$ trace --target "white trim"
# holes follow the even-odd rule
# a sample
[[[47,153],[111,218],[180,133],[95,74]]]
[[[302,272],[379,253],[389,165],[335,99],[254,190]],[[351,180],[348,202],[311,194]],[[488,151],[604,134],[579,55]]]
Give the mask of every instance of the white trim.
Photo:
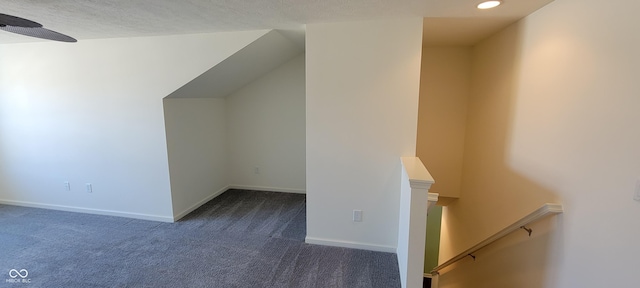
[[[229,185],[222,188],[216,192],[208,196],[181,212],[173,216],[174,222],[177,221],[198,208],[204,204],[230,189],[251,190],[261,191],[278,192],[289,193],[306,194],[305,190],[284,188],[266,187],[260,186],[238,185]]]
[[[185,216],[216,197],[225,192],[229,189],[229,186],[226,186],[221,189],[206,197],[180,213],[173,216],[173,222],[177,221]]]
[[[439,274],[435,273],[437,274],[433,274],[431,280],[431,287],[429,288],[438,288],[439,286]]]
[[[243,185],[233,184],[228,186],[228,189],[252,190],[261,191],[276,192],[291,193],[302,194],[306,194],[306,190],[302,189],[283,188],[273,187],[257,186]]]
[[[401,161],[404,169],[406,171],[409,178],[410,187],[413,189],[424,189],[429,190],[431,185],[436,182],[418,157],[401,157]]]
[[[304,241],[309,244],[323,245],[328,246],[341,247],[357,249],[384,252],[392,253],[396,253],[396,247],[375,244],[369,243],[356,242],[340,240],[332,239],[327,239],[311,237],[307,236]]]
[[[429,193],[428,191],[427,196],[428,194],[427,208],[427,212],[434,206],[436,205],[439,197],[439,194],[437,193]]]
[[[19,201],[0,199],[0,204],[3,204],[17,206],[46,209],[64,211],[71,212],[92,214],[109,216],[113,216],[146,220],[166,222],[174,222],[173,217],[126,212],[120,211],[96,209],[77,207],[58,205],[38,203]]]

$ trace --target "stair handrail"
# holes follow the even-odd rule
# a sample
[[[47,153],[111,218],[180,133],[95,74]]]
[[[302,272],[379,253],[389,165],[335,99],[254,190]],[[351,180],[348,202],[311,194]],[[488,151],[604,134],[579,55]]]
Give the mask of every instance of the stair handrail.
[[[561,204],[553,203],[545,203],[543,206],[510,225],[473,246],[434,268],[431,272],[431,274],[438,274],[439,271],[455,263],[460,260],[470,256],[475,259],[474,253],[479,250],[504,237],[514,231],[520,229],[525,229],[531,236],[532,230],[526,226],[531,223],[548,216],[563,213],[563,207]]]

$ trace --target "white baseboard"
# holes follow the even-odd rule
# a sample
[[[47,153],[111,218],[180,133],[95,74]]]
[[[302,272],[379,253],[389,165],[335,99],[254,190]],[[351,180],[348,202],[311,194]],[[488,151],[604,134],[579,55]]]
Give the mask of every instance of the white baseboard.
[[[206,197],[178,214],[174,215],[173,220],[174,222],[177,221],[206,203],[216,197],[223,193],[229,189],[229,186],[226,186],[221,189]]]
[[[230,189],[238,189],[264,191],[280,192],[289,193],[306,194],[306,190],[296,189],[271,187],[240,185],[229,185],[219,190],[172,217],[166,216],[144,214],[119,211],[87,208],[49,204],[31,202],[19,201],[0,199],[0,204],[55,210],[82,213],[130,218],[136,219],[166,222],[174,222],[180,219],[209,201]]]
[[[281,188],[277,187],[252,186],[246,185],[240,185],[235,184],[227,186],[230,189],[253,190],[260,191],[267,191],[276,192],[291,193],[302,194],[306,194],[306,190],[302,189]]]
[[[357,249],[375,251],[392,253],[396,253],[396,247],[374,244],[368,243],[347,241],[332,239],[327,239],[311,237],[305,237],[305,242],[309,244],[313,244],[329,246],[341,247]]]
[[[201,200],[173,217],[174,221],[177,221],[209,201],[230,189],[254,190],[259,191],[266,191],[277,192],[292,193],[305,194],[304,190],[284,188],[268,187],[260,186],[238,185],[228,185]]]
[[[69,206],[48,204],[29,202],[9,200],[0,199],[0,204],[37,208],[82,213],[110,216],[114,216],[121,217],[138,219],[155,221],[168,222],[174,222],[173,217],[154,215],[108,210],[86,208]]]

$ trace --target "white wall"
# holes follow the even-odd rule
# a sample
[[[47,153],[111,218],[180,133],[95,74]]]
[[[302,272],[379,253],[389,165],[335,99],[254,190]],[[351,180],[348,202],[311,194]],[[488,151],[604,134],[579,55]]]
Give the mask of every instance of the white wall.
[[[168,221],[173,221],[163,115],[162,98],[265,33],[266,31],[155,37],[88,40],[73,44],[49,42],[0,45],[0,142],[0,202]],[[93,193],[84,192],[84,183],[93,183]],[[71,181],[71,191],[64,191],[63,181]]]
[[[165,98],[164,102],[169,164],[174,218],[179,219],[229,188],[235,188],[304,193],[305,189],[305,77],[304,54],[301,55],[262,76],[253,82],[224,98],[188,98],[189,95],[183,95],[179,98]],[[201,97],[208,91],[199,91],[193,97]],[[259,175],[254,172],[255,166],[259,168]]]
[[[637,270],[640,265],[640,230],[636,229],[640,213],[640,202],[632,200],[636,182],[640,177],[640,136],[637,126],[640,121],[639,107],[640,39],[637,29],[640,22],[636,16],[640,2],[632,0],[621,0],[612,5],[593,0],[557,0],[474,48],[472,96],[470,96],[461,199],[446,208],[443,218],[443,253],[451,255],[467,248],[546,202],[560,201],[566,210],[563,214],[534,224],[532,237],[528,238],[525,233],[516,233],[476,254],[476,261],[466,260],[440,277],[440,287],[638,287]],[[444,239],[445,229],[449,240]]]
[[[226,97],[227,117],[227,135],[230,183],[232,187],[288,192],[305,193],[305,55],[301,54],[251,83]],[[259,171],[255,173],[256,166]]]
[[[417,111],[419,92],[422,26],[422,18],[307,25],[306,42],[306,80],[307,220],[307,242],[394,252],[397,244],[401,167],[400,156],[415,156]],[[353,209],[363,210],[363,222],[352,222]]]
[[[174,218],[179,219],[221,193],[225,191],[228,185],[228,156],[226,138],[226,99],[212,98],[165,98],[163,101],[164,105],[168,155]]]

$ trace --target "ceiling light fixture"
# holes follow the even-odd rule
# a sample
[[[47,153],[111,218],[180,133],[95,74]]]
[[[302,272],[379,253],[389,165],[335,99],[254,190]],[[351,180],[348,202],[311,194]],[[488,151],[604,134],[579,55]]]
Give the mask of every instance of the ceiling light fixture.
[[[477,8],[480,9],[489,9],[494,8],[502,4],[502,1],[486,1],[477,5]]]

